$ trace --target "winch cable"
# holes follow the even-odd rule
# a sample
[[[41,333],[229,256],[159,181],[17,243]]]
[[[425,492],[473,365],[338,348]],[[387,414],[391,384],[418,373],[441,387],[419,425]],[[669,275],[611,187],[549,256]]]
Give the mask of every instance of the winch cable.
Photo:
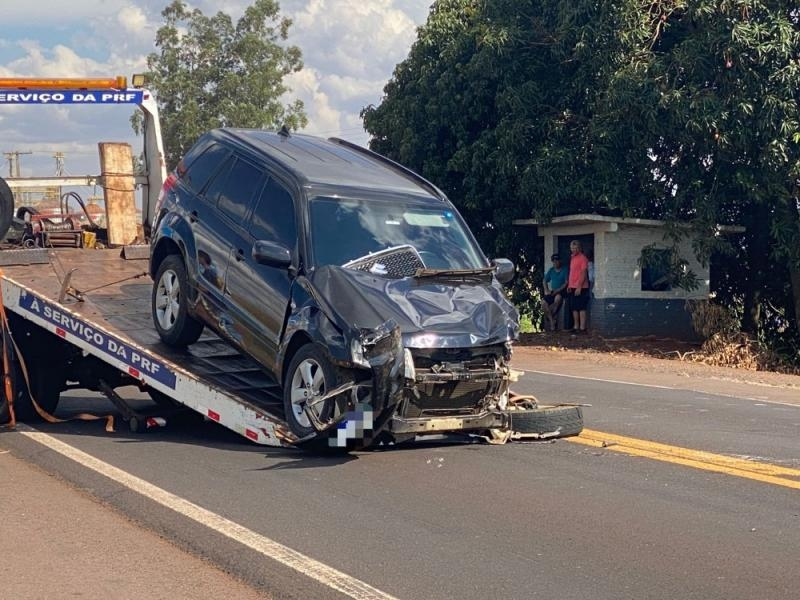
[[[63,285],[63,278],[66,276],[67,270],[63,264],[57,252],[48,252],[49,263],[60,285]],[[86,294],[131,280],[149,276],[149,271],[145,271],[92,288],[85,290],[75,290],[82,298]],[[55,267],[57,262],[59,268]],[[58,272],[60,268],[61,273]]]
[[[25,384],[33,407],[42,419],[49,423],[63,423],[76,420],[87,421],[106,420],[105,431],[114,433],[114,415],[95,415],[88,413],[80,413],[67,419],[58,418],[45,411],[37,402],[30,383],[29,374],[25,360],[11,332],[4,304],[2,290],[0,290],[0,320],[2,321],[3,337],[4,343],[7,337],[11,342],[11,347],[15,353],[20,366]],[[14,391],[11,383],[10,362],[8,356],[9,345],[3,343],[4,390],[9,407],[9,413],[11,417],[8,427],[13,429],[16,425],[15,415],[13,411]],[[5,276],[0,269],[0,281]]]
[[[146,271],[131,276],[92,288],[86,290],[82,290],[79,292],[83,295],[121,283],[131,280],[136,279],[147,276],[150,274]]]
[[[3,389],[8,407],[9,419],[8,426],[12,429],[16,427],[16,417],[14,407],[14,388],[11,373],[11,365],[9,357],[11,340],[10,334],[10,330],[7,326],[5,312],[2,308],[2,292],[0,292],[0,314],[2,314],[2,323],[0,323],[2,330],[3,373],[4,385]]]

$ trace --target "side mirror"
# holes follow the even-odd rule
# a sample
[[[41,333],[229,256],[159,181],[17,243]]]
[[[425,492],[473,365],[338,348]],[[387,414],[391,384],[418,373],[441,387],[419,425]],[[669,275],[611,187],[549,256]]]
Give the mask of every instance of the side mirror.
[[[254,243],[252,250],[252,257],[258,264],[280,268],[288,268],[291,264],[291,253],[289,249],[281,244],[269,241],[259,240]]]
[[[495,270],[495,276],[501,284],[505,284],[512,280],[515,274],[515,267],[512,261],[508,259],[501,258],[499,259],[493,259],[492,263],[493,263]]]

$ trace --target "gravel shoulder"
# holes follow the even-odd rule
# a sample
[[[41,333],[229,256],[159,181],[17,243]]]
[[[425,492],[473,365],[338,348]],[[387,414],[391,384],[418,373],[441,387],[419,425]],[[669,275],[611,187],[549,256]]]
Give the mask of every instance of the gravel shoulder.
[[[693,345],[669,340],[610,340],[594,339],[590,336],[576,340],[568,334],[545,334],[533,340],[532,335],[524,337],[515,348],[513,368],[534,372],[538,371],[569,376],[626,382],[641,385],[693,390],[707,393],[800,405],[800,376],[782,373],[716,366],[690,360]]]

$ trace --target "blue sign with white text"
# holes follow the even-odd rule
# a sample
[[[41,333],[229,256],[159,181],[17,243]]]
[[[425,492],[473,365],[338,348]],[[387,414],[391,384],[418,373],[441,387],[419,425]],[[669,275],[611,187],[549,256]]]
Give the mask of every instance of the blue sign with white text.
[[[91,325],[65,312],[57,306],[31,294],[22,293],[19,300],[19,306],[26,311],[56,326],[56,332],[60,337],[64,337],[68,334],[78,338],[128,366],[128,373],[137,378],[141,375],[146,375],[173,389],[176,384],[176,375],[164,364],[150,356],[146,356],[139,350],[130,346],[119,339],[96,329]]]
[[[144,97],[144,91],[135,89],[131,90],[109,90],[28,90],[0,91],[0,104],[121,104],[141,104]]]

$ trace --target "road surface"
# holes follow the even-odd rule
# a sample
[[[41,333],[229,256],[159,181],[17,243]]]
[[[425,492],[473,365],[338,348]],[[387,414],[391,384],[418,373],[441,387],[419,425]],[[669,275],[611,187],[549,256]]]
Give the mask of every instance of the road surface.
[[[251,588],[232,588],[231,599],[259,593],[288,598],[441,598],[676,599],[797,598],[800,581],[800,452],[797,441],[800,424],[800,393],[797,389],[759,387],[667,373],[585,368],[579,371],[563,357],[534,361],[522,351],[515,358],[515,367],[526,370],[515,391],[534,394],[543,402],[584,402],[587,435],[575,440],[504,445],[442,442],[331,458],[309,456],[298,451],[254,446],[215,425],[191,419],[149,434],[106,433],[100,423],[41,424],[0,435],[0,447],[60,477],[173,543],[236,577]],[[119,568],[117,557],[109,556],[109,568]],[[87,408],[76,398],[69,410]]]

